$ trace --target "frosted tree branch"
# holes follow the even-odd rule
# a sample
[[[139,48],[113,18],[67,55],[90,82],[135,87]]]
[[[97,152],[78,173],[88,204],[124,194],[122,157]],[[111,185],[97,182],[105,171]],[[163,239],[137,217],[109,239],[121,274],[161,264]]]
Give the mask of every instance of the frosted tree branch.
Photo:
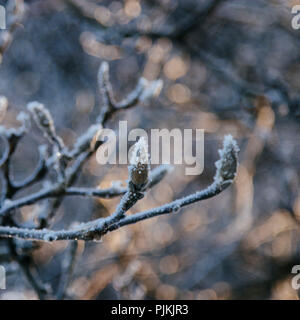
[[[216,172],[213,183],[205,189],[155,208],[129,216],[125,214],[136,202],[142,198],[142,193],[139,191],[134,192],[134,187],[129,187],[128,190],[122,198],[115,212],[107,218],[103,218],[82,224],[71,230],[64,230],[54,231],[45,229],[43,230],[35,230],[10,227],[0,227],[0,236],[15,237],[25,239],[48,241],[67,240],[99,240],[105,234],[124,226],[157,216],[178,211],[180,208],[215,196],[224,190],[232,183],[236,173],[238,161],[237,155],[239,150],[235,141],[231,136],[226,136],[224,140],[223,149],[219,150],[220,158],[216,163]],[[132,178],[128,183],[132,183]]]
[[[63,299],[71,278],[76,260],[77,244],[76,240],[95,241],[100,239],[107,233],[128,225],[157,216],[174,212],[187,205],[216,196],[232,183],[236,173],[238,148],[231,136],[225,137],[223,149],[219,151],[220,159],[216,163],[216,173],[213,183],[205,189],[155,208],[130,215],[127,213],[138,201],[142,200],[146,192],[162,181],[172,168],[168,165],[162,165],[152,169],[150,163],[148,152],[148,146],[144,138],[140,138],[135,144],[128,169],[128,179],[127,183],[113,182],[109,188],[102,189],[90,187],[74,186],[82,170],[83,165],[93,156],[102,142],[98,139],[108,120],[119,110],[127,109],[147,101],[160,93],[162,86],[162,80],[148,81],[141,78],[132,92],[119,101],[115,100],[112,87],[109,78],[109,65],[104,61],[98,71],[98,86],[103,100],[99,115],[95,122],[78,138],[72,146],[66,146],[61,137],[57,135],[54,120],[48,109],[39,102],[31,102],[26,106],[37,126],[45,137],[48,144],[39,146],[39,159],[35,168],[30,175],[21,181],[15,181],[11,169],[11,159],[19,143],[30,127],[30,116],[25,112],[19,113],[17,119],[20,123],[20,127],[8,129],[4,126],[0,126],[0,134],[3,152],[0,156],[1,184],[0,213],[0,238],[8,238],[8,246],[13,258],[18,262],[27,278],[41,299],[51,294],[45,285],[36,279],[37,270],[33,267],[31,253],[20,253],[19,239],[27,240],[26,243],[35,243],[29,241],[48,241],[71,240],[70,252],[63,263],[62,269],[65,274],[61,277],[56,296]],[[122,197],[113,213],[106,217],[79,224],[75,228],[67,230],[51,230],[51,223],[64,198],[71,196],[105,198]],[[22,207],[39,203],[36,219],[29,224],[19,223],[14,216],[15,212]],[[42,184],[41,189],[18,197],[19,192],[38,182]],[[0,97],[0,116],[2,121],[9,104],[5,97]]]

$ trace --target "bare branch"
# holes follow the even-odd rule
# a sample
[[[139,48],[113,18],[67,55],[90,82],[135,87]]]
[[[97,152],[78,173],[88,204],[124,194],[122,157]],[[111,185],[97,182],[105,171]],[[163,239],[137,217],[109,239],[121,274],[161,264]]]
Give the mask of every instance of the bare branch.
[[[30,254],[19,253],[16,249],[16,238],[27,240],[51,241],[66,240],[73,240],[69,254],[62,267],[63,272],[57,293],[58,298],[63,298],[71,278],[76,260],[77,244],[76,240],[97,241],[105,234],[121,227],[160,215],[178,211],[182,207],[215,196],[232,183],[236,173],[238,148],[232,137],[225,137],[224,146],[220,152],[220,160],[216,163],[217,171],[212,185],[203,190],[158,207],[131,215],[126,214],[137,202],[143,198],[145,192],[160,182],[170,170],[170,166],[163,165],[151,170],[147,143],[142,137],[135,145],[128,169],[129,173],[129,178],[126,186],[122,186],[121,182],[113,182],[111,187],[105,189],[77,187],[73,186],[80,174],[82,167],[95,152],[101,143],[98,138],[107,121],[119,110],[129,108],[146,101],[160,93],[162,86],[162,80],[148,81],[142,78],[138,82],[135,89],[119,102],[115,101],[111,84],[109,80],[109,71],[108,64],[104,62],[99,69],[98,78],[99,88],[103,98],[103,103],[100,115],[97,119],[96,124],[91,125],[76,141],[72,147],[67,147],[57,134],[51,114],[43,105],[37,102],[28,103],[28,109],[37,125],[44,134],[52,146],[49,150],[46,146],[39,146],[40,158],[32,174],[22,181],[13,181],[10,172],[10,160],[20,140],[29,129],[29,116],[25,113],[20,113],[17,118],[21,123],[21,127],[8,129],[0,125],[0,132],[4,145],[4,150],[0,160],[0,165],[2,173],[0,212],[1,221],[4,225],[0,227],[0,237],[8,237],[15,260],[19,263],[27,278],[41,299],[45,298],[49,293],[48,289],[36,279],[35,271]],[[50,224],[57,210],[66,196],[76,196],[106,198],[122,196],[120,201],[115,210],[110,216],[80,224],[71,230],[50,230]],[[12,214],[15,210],[24,206],[31,205],[46,199],[38,209],[37,221],[27,226],[21,225],[15,221]],[[16,192],[29,186],[39,181],[43,181],[43,188],[38,191],[16,199],[14,197]],[[52,168],[57,172],[56,178],[48,177],[52,180],[43,180]],[[3,99],[2,105],[6,104]]]
[[[72,195],[89,196],[93,196],[103,198],[109,198],[121,195],[124,193],[124,189],[114,186],[110,188],[104,189],[79,188],[70,188],[64,189],[60,184],[47,187],[37,192],[12,201],[8,199],[0,210],[0,216],[6,216],[10,211],[24,206],[33,204],[43,199],[64,196]]]
[[[72,230],[51,231],[46,229],[42,230],[35,230],[10,227],[0,227],[0,236],[15,237],[25,239],[48,241],[67,240],[97,240],[108,232],[115,230],[123,226],[131,224],[160,215],[178,211],[181,208],[190,204],[210,198],[215,196],[227,188],[232,183],[237,171],[238,160],[237,158],[238,148],[236,143],[231,136],[227,136],[224,140],[223,149],[219,151],[220,156],[220,160],[216,162],[216,174],[213,182],[210,186],[203,190],[182,198],[176,200],[159,207],[129,216],[124,215],[141,197],[141,193],[135,193],[129,189],[123,197],[115,212],[109,217],[99,219],[86,223],[80,225]]]
[[[11,237],[15,237],[25,239],[48,241],[67,240],[98,240],[103,234],[117,229],[123,226],[131,224],[160,215],[178,211],[182,207],[206,199],[213,197],[230,185],[230,183],[222,183],[218,184],[214,182],[213,184],[204,190],[186,197],[181,198],[159,207],[146,211],[135,214],[131,216],[127,216],[120,220],[119,217],[124,215],[124,211],[128,208],[128,199],[132,200],[129,193],[126,193],[126,196],[114,214],[104,220],[103,218],[83,224],[72,230],[66,230],[54,231],[45,229],[41,230],[36,230],[11,227],[4,227],[0,226],[0,236]]]

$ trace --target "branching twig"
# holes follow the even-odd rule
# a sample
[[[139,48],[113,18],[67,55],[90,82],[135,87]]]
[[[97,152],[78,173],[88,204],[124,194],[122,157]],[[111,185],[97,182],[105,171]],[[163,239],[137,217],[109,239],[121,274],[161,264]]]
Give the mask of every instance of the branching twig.
[[[41,104],[37,102],[28,103],[28,109],[39,128],[50,143],[50,148],[41,145],[39,162],[31,175],[20,182],[13,181],[10,171],[10,161],[18,143],[27,131],[29,126],[27,114],[21,113],[18,118],[22,124],[18,129],[12,129],[0,128],[1,137],[4,141],[4,151],[0,161],[2,172],[2,191],[0,207],[0,237],[17,238],[28,240],[53,241],[64,240],[75,240],[72,244],[69,258],[63,265],[63,274],[57,292],[57,298],[63,298],[72,274],[76,258],[77,244],[76,240],[98,240],[107,233],[127,225],[153,217],[177,211],[184,206],[215,196],[232,183],[236,173],[238,148],[231,136],[225,138],[223,148],[220,152],[220,160],[215,163],[217,169],[214,181],[208,188],[158,207],[131,215],[127,215],[128,211],[140,200],[144,197],[145,192],[160,182],[170,170],[170,166],[163,165],[151,170],[148,152],[148,145],[143,137],[135,144],[129,166],[129,178],[126,186],[122,186],[120,182],[113,182],[110,188],[102,189],[77,187],[73,186],[78,177],[85,162],[95,153],[101,142],[98,137],[112,115],[119,110],[129,108],[158,94],[163,84],[160,80],[149,82],[142,78],[134,90],[119,102],[115,101],[109,78],[108,64],[104,62],[99,69],[98,78],[99,88],[103,98],[103,105],[99,116],[95,124],[91,125],[84,134],[79,137],[72,147],[67,147],[61,137],[57,135],[53,119],[49,111]],[[50,229],[50,223],[65,196],[77,196],[107,198],[122,196],[118,206],[110,216],[81,224],[73,229],[55,231]],[[55,199],[40,207],[36,223],[29,227],[22,226],[14,220],[13,213],[21,207],[34,204],[44,199]],[[44,298],[48,292],[44,291],[44,286],[35,280],[28,263],[24,263],[23,259],[31,260],[30,254],[19,255],[15,247],[14,239],[8,239],[15,258],[19,263],[40,298]],[[15,199],[15,193],[41,180],[45,181],[41,190]],[[56,179],[44,180],[51,170],[56,171]]]
[[[14,221],[12,214],[16,209],[32,204],[44,199],[55,198],[40,210],[35,229],[37,231],[50,226],[50,222],[65,196],[90,196],[109,198],[124,194],[123,203],[128,189],[120,185],[114,184],[109,188],[101,190],[97,189],[72,187],[80,173],[82,166],[95,152],[101,143],[96,139],[108,120],[117,110],[129,108],[157,93],[161,82],[140,80],[135,90],[120,102],[114,102],[112,90],[108,76],[108,65],[104,62],[99,70],[99,85],[104,98],[104,104],[101,110],[101,115],[96,124],[91,125],[85,133],[80,136],[71,148],[67,148],[61,138],[57,134],[51,114],[43,105],[37,102],[28,103],[28,109],[37,125],[52,146],[49,153],[45,146],[40,146],[40,159],[32,174],[20,182],[13,181],[10,171],[10,164],[11,158],[19,142],[29,128],[29,116],[23,112],[19,114],[18,119],[22,125],[16,129],[10,129],[0,126],[1,138],[4,142],[4,150],[0,158],[1,180],[0,222],[10,228],[19,228],[19,224]],[[56,181],[44,183],[44,187],[40,190],[20,198],[14,199],[16,192],[42,180],[51,170],[55,170],[57,174]],[[43,298],[39,286],[32,282],[30,271],[27,267],[25,274],[33,286],[40,298]],[[8,103],[6,97],[1,97],[2,107],[6,110]],[[111,217],[113,223],[119,220],[119,213]],[[15,250],[15,258],[23,268],[17,252]],[[1,112],[1,120],[5,114]],[[155,178],[156,183],[161,179]],[[129,208],[127,203],[124,209]],[[119,212],[123,210],[121,205]],[[25,256],[30,259],[30,255]]]
[[[49,241],[64,240],[98,240],[102,235],[126,225],[132,224],[152,217],[177,211],[183,207],[196,202],[213,197],[222,191],[231,184],[235,176],[237,167],[237,159],[238,147],[230,135],[224,138],[224,146],[220,153],[220,159],[216,163],[217,170],[215,175],[214,182],[206,189],[176,200],[164,205],[147,211],[138,213],[131,216],[124,216],[125,212],[129,210],[136,202],[141,197],[134,195],[130,189],[126,193],[123,197],[116,211],[111,216],[82,224],[72,230],[66,230],[54,231],[45,229],[43,230],[35,230],[16,228],[4,227],[0,227],[0,236],[14,237],[26,239]]]

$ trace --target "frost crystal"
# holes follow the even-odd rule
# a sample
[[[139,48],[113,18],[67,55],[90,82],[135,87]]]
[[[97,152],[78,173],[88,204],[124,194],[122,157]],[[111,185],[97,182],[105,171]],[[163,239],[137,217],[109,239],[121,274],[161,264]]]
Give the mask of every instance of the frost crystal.
[[[219,150],[220,159],[215,163],[216,167],[217,170],[214,178],[215,182],[220,183],[227,181],[229,182],[233,180],[235,177],[237,169],[238,161],[238,156],[239,148],[236,142],[231,135],[227,135],[224,139],[223,144],[223,149]]]

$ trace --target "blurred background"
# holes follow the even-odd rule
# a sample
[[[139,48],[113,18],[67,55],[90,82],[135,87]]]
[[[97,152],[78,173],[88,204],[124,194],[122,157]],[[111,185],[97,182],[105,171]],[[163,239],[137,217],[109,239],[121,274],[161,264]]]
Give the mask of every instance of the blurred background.
[[[239,171],[234,185],[216,197],[187,207],[174,214],[156,218],[123,228],[105,236],[101,243],[79,241],[76,266],[65,297],[71,299],[298,299],[298,292],[291,287],[292,267],[300,263],[300,196],[299,181],[300,159],[300,30],[293,30],[291,8],[300,1],[287,0],[117,0],[47,0],[17,1],[0,1],[10,8],[6,30],[0,32],[0,94],[8,98],[10,105],[0,121],[9,127],[16,125],[16,115],[29,101],[37,100],[45,104],[52,113],[58,132],[69,145],[93,123],[102,106],[97,87],[97,69],[102,61],[109,61],[111,81],[117,99],[124,97],[142,76],[149,80],[163,79],[164,87],[159,97],[147,104],[117,114],[107,125],[117,131],[119,120],[128,120],[128,129],[143,128],[149,133],[151,128],[205,128],[205,166],[201,176],[185,176],[183,166],[176,165],[174,171],[131,209],[132,213],[157,206],[204,188],[211,183],[223,136],[230,133],[236,138],[241,149]],[[109,215],[118,204],[119,198],[109,200],[68,197],[57,210],[52,229],[69,228],[73,224]],[[68,241],[49,243],[39,243],[29,250],[41,281],[55,289],[59,284],[63,263],[69,251]],[[0,299],[37,299],[37,294],[7,250],[4,239],[0,243],[0,264],[7,268],[7,290],[0,290]],[[38,159],[37,145],[45,142],[35,126],[18,147],[12,163],[15,179],[22,179],[32,172]],[[113,180],[127,180],[127,166],[100,166],[94,157],[85,165],[77,185],[108,187]],[[39,204],[21,208],[17,218],[25,222],[33,219],[38,209]],[[32,186],[28,192],[38,190],[39,186]]]

